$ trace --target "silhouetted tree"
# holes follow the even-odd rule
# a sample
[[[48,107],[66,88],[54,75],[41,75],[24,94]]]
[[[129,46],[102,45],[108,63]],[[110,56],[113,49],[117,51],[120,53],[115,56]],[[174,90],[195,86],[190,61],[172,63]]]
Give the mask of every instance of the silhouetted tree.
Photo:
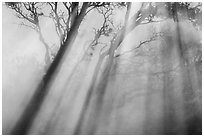
[[[88,134],[94,134],[96,127],[97,129],[97,124],[100,117],[105,91],[107,86],[110,72],[114,64],[114,60],[120,55],[115,55],[115,52],[120,45],[121,47],[121,44],[125,38],[125,36],[131,32],[136,27],[140,25],[149,23],[154,22],[156,21],[148,18],[152,12],[144,8],[148,3],[142,3],[142,4],[139,10],[129,19],[129,15],[131,7],[131,3],[126,3],[127,11],[126,9],[125,21],[122,28],[116,33],[114,34],[112,39],[110,43],[111,43],[105,51],[101,52],[100,56],[93,75],[92,79],[92,83],[89,88],[85,102],[83,105],[82,111],[76,129],[75,134],[81,134],[81,129],[83,125],[85,120],[85,116],[88,114],[87,110],[92,104],[91,108],[93,109],[91,113],[91,117],[93,115],[89,121],[94,121],[90,123],[89,124],[89,129]],[[142,42],[138,47],[138,48],[143,44],[152,41],[156,38],[156,37],[157,36],[153,37],[149,40]],[[96,102],[92,103],[91,103],[93,95],[94,93],[96,96],[95,98]],[[105,57],[107,57],[105,63],[104,67],[102,68],[101,67]],[[102,70],[101,74],[100,75],[99,70],[102,69]]]
[[[165,18],[172,18],[177,25],[177,32],[178,50],[182,64],[185,66],[183,60],[185,59],[183,53],[185,47],[182,43],[180,37],[180,29],[178,26],[179,21],[178,16],[179,11],[182,15],[184,10],[187,10],[186,18],[195,23],[201,26],[201,22],[197,16],[202,13],[202,11],[199,4],[193,7],[188,3],[142,3],[140,9],[130,18],[129,16],[131,7],[131,3],[127,3],[123,2],[119,3],[101,2],[86,2],[82,3],[74,2],[65,2],[61,3],[55,2],[49,2],[45,3],[33,2],[20,3],[16,2],[6,2],[7,6],[15,11],[18,17],[27,20],[31,25],[22,24],[35,30],[39,33],[40,41],[46,46],[46,57],[45,62],[49,62],[50,66],[47,67],[47,71],[40,82],[38,87],[29,103],[26,107],[11,133],[12,134],[27,134],[45,98],[49,91],[49,87],[54,80],[59,71],[65,55],[65,53],[68,54],[77,36],[80,25],[87,14],[95,8],[105,18],[101,28],[95,30],[95,35],[94,39],[90,44],[88,48],[94,51],[96,46],[100,43],[100,38],[103,36],[111,36],[110,44],[104,44],[104,46],[101,50],[100,55],[92,76],[91,84],[87,92],[87,95],[81,111],[79,119],[74,134],[81,134],[83,124],[85,120],[85,116],[89,113],[87,110],[91,106],[92,109],[90,113],[96,117],[91,118],[92,123],[89,126],[88,134],[93,134],[96,130],[100,117],[105,94],[109,79],[109,76],[117,58],[126,53],[116,54],[117,49],[121,46],[126,36],[138,26],[154,22],[159,22],[158,18],[162,15],[158,14],[158,9],[164,6],[168,9],[168,14]],[[48,17],[54,20],[56,32],[59,38],[59,49],[52,62],[50,58],[50,50],[42,34],[41,27],[39,21],[39,17],[46,17],[46,13],[42,10],[41,6],[49,7],[50,11]],[[112,9],[118,6],[127,8],[123,26],[117,31],[111,26],[110,16],[112,15]],[[144,44],[155,40],[162,35],[161,33],[157,33],[150,38],[142,42],[136,47],[126,52],[131,52]],[[195,128],[189,127],[189,133],[195,133]],[[96,94],[95,98],[96,102],[92,103],[92,94]],[[164,79],[164,83],[168,83],[167,76]],[[59,10],[63,6],[65,11]],[[188,73],[187,69],[184,71]],[[92,53],[89,54],[91,57]],[[198,55],[200,60],[200,55]]]
[[[26,134],[29,130],[31,126],[33,121],[39,110],[44,99],[48,92],[48,88],[50,83],[54,78],[58,69],[60,68],[61,61],[64,55],[65,51],[68,52],[72,44],[75,40],[78,33],[78,29],[82,21],[87,13],[91,10],[97,7],[103,6],[110,5],[110,3],[89,3],[87,2],[80,4],[77,2],[72,2],[74,3],[69,3],[69,6],[67,10],[71,10],[68,12],[70,12],[67,23],[67,28],[62,37],[61,33],[62,27],[61,29],[58,25],[57,28],[58,32],[59,30],[60,41],[61,39],[61,44],[56,56],[51,64],[48,68],[46,73],[43,77],[39,84],[39,85],[34,94],[28,105],[26,107],[20,118],[13,129],[14,130],[10,133],[13,134]],[[57,7],[58,3],[49,3],[50,6],[52,6],[52,9],[55,15],[53,16],[56,21],[56,24],[59,25],[59,20],[60,18],[56,16]],[[33,21],[38,22],[38,15],[34,7],[36,3],[31,3],[32,15],[31,13],[32,18],[34,14],[34,16]],[[14,10],[16,9],[16,5],[20,4],[21,5],[25,3],[7,3],[9,7],[13,8]],[[66,5],[66,3],[63,4]],[[30,20],[30,18],[27,19]],[[19,14],[21,13],[20,11]]]
[[[45,47],[46,52],[45,57],[45,63],[46,65],[50,65],[51,61],[51,49],[49,45],[46,41],[42,33],[42,29],[40,23],[40,17],[42,17],[44,16],[44,12],[43,14],[42,9],[44,5],[44,3],[34,2],[6,2],[7,7],[8,7],[15,11],[16,12],[16,16],[20,19],[25,20],[27,21],[22,21],[20,25],[22,25],[30,28],[34,30],[38,33],[39,37],[39,39],[43,44]]]

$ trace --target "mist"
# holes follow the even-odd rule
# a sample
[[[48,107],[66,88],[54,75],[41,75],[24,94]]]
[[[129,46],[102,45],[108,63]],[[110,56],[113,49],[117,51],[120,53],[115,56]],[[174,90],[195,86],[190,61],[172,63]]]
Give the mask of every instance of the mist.
[[[22,2],[18,3],[6,3],[2,4],[2,71],[2,134],[56,135],[135,135],[179,135],[202,134],[202,11],[202,5],[198,3],[157,3],[153,2],[145,3],[125,3],[108,2],[62,3],[31,3]],[[42,7],[36,10],[36,14],[27,13],[26,8],[29,4]],[[38,18],[36,24],[24,19],[14,9],[23,8],[20,12],[35,22],[35,14]],[[66,4],[70,9],[70,15],[66,11]],[[58,8],[55,13],[54,8]],[[63,20],[67,21],[64,25]]]

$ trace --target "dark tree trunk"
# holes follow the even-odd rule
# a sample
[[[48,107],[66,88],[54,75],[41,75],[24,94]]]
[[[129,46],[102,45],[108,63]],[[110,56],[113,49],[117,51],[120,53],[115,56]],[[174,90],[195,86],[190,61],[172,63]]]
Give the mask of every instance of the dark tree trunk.
[[[49,88],[51,81],[55,78],[57,71],[60,67],[60,63],[62,63],[61,61],[65,53],[65,51],[69,50],[70,45],[74,42],[75,38],[76,38],[78,29],[85,15],[86,11],[88,7],[88,3],[83,3],[83,5],[80,13],[76,18],[73,23],[73,25],[67,35],[67,38],[63,45],[62,44],[57,54],[52,63],[48,69],[46,74],[44,76],[30,101],[23,112],[20,118],[17,122],[12,131],[11,130],[11,134],[27,134],[32,125],[33,122],[40,109],[43,102],[49,90]]]
[[[102,107],[102,105],[103,99],[108,82],[109,75],[114,61],[114,55],[115,51],[120,45],[124,39],[125,35],[126,34],[130,32],[138,23],[136,23],[133,21],[132,21],[134,19],[138,17],[139,13],[139,12],[134,16],[133,16],[132,20],[131,24],[128,25],[127,23],[130,11],[130,3],[128,3],[127,8],[126,16],[125,17],[126,21],[124,25],[124,26],[116,37],[114,37],[111,43],[110,48],[107,52],[103,53],[100,57],[97,65],[95,69],[93,78],[92,79],[93,82],[88,91],[88,93],[84,104],[83,105],[82,111],[78,122],[74,134],[81,134],[81,129],[83,125],[85,120],[85,116],[87,115],[88,108],[90,107],[91,103],[92,95],[95,90],[98,93],[95,93],[97,97],[96,98],[96,102],[94,103],[93,110],[94,111],[90,113],[95,117],[91,117],[91,123],[89,123],[89,127],[88,134],[94,134],[95,129],[97,128],[97,124],[100,117],[100,111]],[[108,57],[101,75],[99,78],[99,80],[97,80],[99,73],[99,69],[100,69],[105,56],[109,56]],[[96,84],[96,80],[98,81]]]

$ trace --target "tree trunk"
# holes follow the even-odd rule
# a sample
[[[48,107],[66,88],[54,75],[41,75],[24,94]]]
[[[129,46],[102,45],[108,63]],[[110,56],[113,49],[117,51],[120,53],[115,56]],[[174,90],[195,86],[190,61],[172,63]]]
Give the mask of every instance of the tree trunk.
[[[83,105],[82,110],[80,114],[79,119],[76,126],[74,133],[75,134],[81,134],[81,132],[85,119],[86,114],[91,102],[91,98],[93,94],[94,89],[96,85],[96,83],[99,73],[101,67],[105,57],[107,54],[107,52],[106,52],[102,54],[101,54],[99,58],[96,66],[94,70],[91,82],[90,82],[91,84],[87,92],[87,95],[85,101]]]
[[[95,129],[97,128],[97,124],[100,117],[100,115],[103,99],[106,87],[107,87],[108,81],[108,77],[110,73],[110,71],[113,65],[114,57],[115,50],[118,48],[124,39],[126,33],[129,33],[136,24],[133,22],[131,22],[132,24],[127,25],[127,23],[130,11],[131,4],[129,3],[128,3],[126,15],[125,17],[126,21],[123,28],[121,30],[118,34],[118,35],[113,38],[110,46],[109,50],[101,55],[99,59],[98,63],[95,69],[93,78],[92,79],[93,82],[88,91],[88,95],[87,96],[84,104],[83,105],[82,111],[78,122],[74,134],[81,134],[82,127],[85,121],[85,117],[87,114],[88,108],[92,105],[91,102],[92,96],[94,91],[98,92],[96,94],[96,101],[93,106],[93,110],[90,114],[94,116],[88,121],[93,121],[89,123],[89,127],[88,134],[94,134]],[[99,78],[98,82],[96,83],[99,73],[99,69],[100,69],[105,57],[108,56],[104,68],[102,72],[102,74]],[[138,17],[139,14],[138,13],[132,18]]]
[[[88,3],[86,2],[84,2],[80,14],[78,15],[74,21],[73,25],[67,35],[67,38],[63,45],[62,44],[57,54],[52,63],[48,69],[46,74],[44,76],[30,101],[23,112],[20,118],[17,122],[12,131],[11,130],[11,134],[27,134],[32,125],[32,123],[34,120],[39,111],[42,104],[49,90],[49,87],[52,80],[54,79],[58,69],[59,69],[61,65],[60,64],[63,57],[65,53],[65,51],[69,50],[70,47],[76,38],[78,29],[85,15],[86,11],[88,7]]]

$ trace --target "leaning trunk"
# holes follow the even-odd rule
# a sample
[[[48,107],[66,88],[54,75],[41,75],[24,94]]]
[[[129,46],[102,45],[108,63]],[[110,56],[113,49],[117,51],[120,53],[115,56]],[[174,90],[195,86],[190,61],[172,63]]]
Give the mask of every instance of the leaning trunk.
[[[52,63],[48,69],[46,74],[44,76],[39,85],[34,93],[34,94],[30,101],[23,112],[20,118],[17,122],[12,131],[11,134],[27,134],[32,125],[33,122],[49,90],[49,86],[51,82],[54,78],[56,74],[58,69],[59,69],[62,62],[61,61],[65,53],[65,51],[69,50],[71,45],[74,41],[76,38],[78,29],[85,15],[86,11],[86,10],[88,7],[88,3],[84,3],[81,10],[80,14],[77,16],[76,17],[73,24],[74,24],[69,31],[67,35],[67,38],[63,45],[62,44],[57,54]]]
[[[131,5],[132,4],[128,3],[127,10],[126,14],[125,19],[126,20],[124,26],[118,34],[118,35],[113,38],[110,46],[109,50],[102,54],[99,59],[92,78],[92,83],[90,87],[89,86],[88,94],[87,96],[81,112],[80,117],[75,130],[74,134],[82,134],[82,127],[84,123],[85,125],[85,116],[86,116],[88,112],[88,108],[92,108],[90,116],[91,119],[88,119],[89,123],[88,130],[88,134],[94,134],[95,131],[97,127],[97,124],[99,121],[101,111],[105,92],[108,82],[109,75],[114,62],[114,54],[116,50],[120,45],[124,39],[125,35],[126,34],[130,32],[134,27],[138,25],[138,23],[134,23],[130,24],[127,26],[127,21],[129,17],[130,9]],[[101,67],[105,57],[107,56],[107,60],[103,63],[105,63],[103,69],[102,67],[102,72],[100,76],[99,71],[99,70]],[[94,94],[96,94],[96,101],[92,107],[91,105],[93,104],[91,102],[93,95]],[[131,19],[137,18],[139,14],[139,11],[138,13]],[[97,92],[95,93],[94,92],[95,90]]]

